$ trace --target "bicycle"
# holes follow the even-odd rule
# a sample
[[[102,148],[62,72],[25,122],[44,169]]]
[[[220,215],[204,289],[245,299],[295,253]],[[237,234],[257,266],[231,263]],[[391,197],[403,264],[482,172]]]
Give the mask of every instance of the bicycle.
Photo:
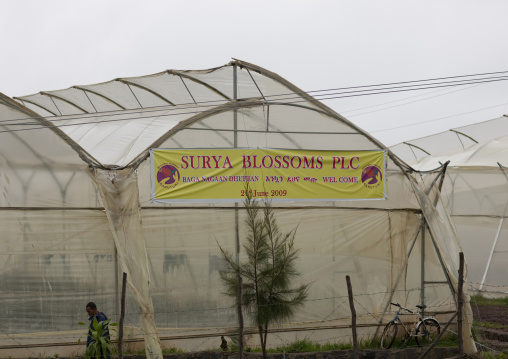
[[[394,318],[385,326],[381,339],[381,349],[389,349],[393,344],[397,335],[398,327],[401,326],[405,332],[405,337],[402,343],[403,344],[408,340],[414,336],[417,346],[427,345],[433,342],[440,333],[441,328],[439,322],[432,317],[422,317],[423,311],[426,307],[425,305],[417,305],[418,311],[417,313],[418,319],[410,332],[406,326],[399,317],[402,310],[414,315],[414,312],[404,307],[397,303],[390,303],[390,304],[399,308],[396,313]]]

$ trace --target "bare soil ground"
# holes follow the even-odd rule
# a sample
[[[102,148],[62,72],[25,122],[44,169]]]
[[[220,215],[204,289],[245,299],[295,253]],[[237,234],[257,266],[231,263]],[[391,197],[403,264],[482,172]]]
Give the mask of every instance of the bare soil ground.
[[[472,302],[471,305],[473,312],[473,316],[476,321],[481,322],[495,323],[502,326],[506,326],[505,330],[508,332],[508,307],[503,306],[483,305],[476,305]]]
[[[498,350],[508,351],[508,307],[504,306],[486,305],[477,305],[471,302],[471,307],[473,312],[473,316],[476,324],[475,327],[478,333],[478,339],[486,345]]]

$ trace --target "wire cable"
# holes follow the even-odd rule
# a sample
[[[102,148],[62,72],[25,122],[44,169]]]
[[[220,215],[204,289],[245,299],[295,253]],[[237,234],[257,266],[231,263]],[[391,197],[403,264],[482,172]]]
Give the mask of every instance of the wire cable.
[[[303,102],[312,102],[312,100],[318,100],[322,101],[341,98],[376,95],[428,89],[455,86],[459,86],[495,82],[508,80],[508,77],[496,77],[488,79],[475,79],[471,81],[467,80],[434,83],[433,84],[402,86],[375,89],[374,91],[370,90],[364,90],[350,91],[318,95],[320,97],[311,99],[301,98],[296,92],[287,97],[277,99],[278,101],[287,100],[286,104],[293,104]],[[117,113],[122,116],[143,113],[147,113],[165,111],[165,115],[158,116],[170,116],[196,114],[203,112],[198,108],[214,109],[213,105],[205,105],[216,101],[209,102],[203,102],[193,106],[189,106],[189,111],[184,112],[168,113],[173,111],[184,110],[179,104],[177,108],[157,107],[147,108],[126,113],[123,111],[118,111],[86,115],[79,115],[76,117],[57,118],[52,122],[63,121],[67,121],[75,119],[97,118],[99,116],[115,116]],[[94,121],[90,122],[78,122],[67,124],[48,126],[46,127],[55,127],[74,126],[82,124],[90,124],[133,120],[141,117],[123,117],[115,119]],[[7,120],[0,121],[0,125],[21,126],[33,125],[33,123],[21,123],[18,121],[37,119],[34,117],[28,117],[23,119]],[[41,129],[40,124],[36,127],[19,129],[12,129],[0,131],[2,133],[31,130],[36,129]],[[237,104],[230,106],[223,106],[222,110],[238,108]],[[380,85],[370,85],[368,86],[358,86],[349,88],[371,87]],[[272,95],[264,97],[278,97],[283,95]],[[437,119],[423,122],[422,123],[439,120]],[[322,91],[330,91],[328,90],[317,90],[313,92]],[[412,125],[402,125],[401,127],[412,126]],[[376,132],[389,130],[387,128]],[[224,99],[221,103],[227,103]],[[419,80],[420,82],[429,80]],[[502,106],[503,104],[492,107]],[[16,123],[8,124],[15,121]],[[484,109],[474,111],[479,111]]]
[[[341,90],[354,89],[369,87],[376,87],[384,85],[372,85],[348,87],[325,90],[318,90],[306,92],[296,92],[281,94],[269,95],[265,95],[265,98],[275,98],[279,101],[285,100],[298,99],[298,102],[305,102],[309,99],[302,99],[300,95],[309,94],[313,92],[327,92],[334,91],[334,92],[317,95],[315,99],[330,99],[352,97],[352,96],[329,97],[323,98],[325,96],[361,93],[368,95],[373,94],[388,93],[392,93],[393,89],[416,90],[454,86],[458,86],[479,83],[487,83],[508,80],[508,75],[503,77],[498,76],[489,78],[475,79],[457,81],[441,82],[429,84],[425,84],[406,86],[389,87],[366,90],[349,91],[341,92],[335,92]],[[227,100],[216,100],[214,101],[205,101],[179,104],[169,109],[167,105],[161,106],[148,107],[141,109],[134,109],[127,113],[123,110],[108,111],[96,113],[72,115],[42,117],[47,118],[58,117],[65,117],[53,121],[64,121],[74,119],[92,118],[109,114],[114,115],[118,113],[122,115],[126,115],[144,113],[149,113],[155,111],[179,110],[186,106],[193,109],[205,107],[212,108],[220,103],[227,103]],[[27,119],[34,119],[37,117],[28,117],[26,118],[0,121],[0,123],[6,123],[14,121],[19,121]],[[404,82],[390,83],[385,85],[408,83],[409,81]],[[444,85],[438,86],[427,87],[431,85]],[[415,82],[420,82],[428,80],[412,81]],[[386,91],[384,92],[371,92],[373,91]],[[247,99],[240,99],[241,102]],[[23,102],[23,98],[18,100]],[[78,116],[76,117],[66,117],[68,116]],[[394,92],[402,92],[400,91],[393,91]]]

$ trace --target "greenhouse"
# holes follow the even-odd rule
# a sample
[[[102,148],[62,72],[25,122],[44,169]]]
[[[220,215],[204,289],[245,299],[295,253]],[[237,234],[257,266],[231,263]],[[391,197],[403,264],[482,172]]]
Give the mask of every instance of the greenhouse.
[[[508,295],[508,279],[505,274],[508,263],[508,224],[503,220],[507,217],[508,189],[508,155],[507,151],[508,133],[508,116],[503,116],[498,118],[452,129],[448,131],[402,143],[390,148],[414,168],[421,171],[439,170],[447,162],[446,176],[443,184],[442,197],[454,224],[468,264],[468,282],[473,293],[479,292],[491,296]]]
[[[234,336],[239,327],[235,303],[223,294],[219,273],[224,263],[219,246],[241,255],[245,230],[242,198],[208,198],[200,200],[155,201],[153,155],[155,148],[171,152],[214,150],[292,151],[298,154],[308,150],[325,154],[342,153],[342,169],[347,168],[344,153],[351,154],[350,167],[355,167],[354,159],[369,151],[381,153],[384,190],[377,198],[339,195],[340,182],[322,187],[337,191],[322,198],[321,191],[307,192],[304,197],[270,202],[282,230],[297,228],[295,245],[299,248],[298,281],[311,284],[306,302],[291,321],[271,326],[269,344],[274,346],[305,337],[316,342],[351,342],[351,316],[345,277],[351,277],[361,338],[376,336],[392,314],[391,301],[411,308],[424,303],[427,312],[445,322],[457,308],[457,287],[460,246],[451,221],[439,194],[440,175],[422,177],[384,145],[346,119],[273,72],[237,59],[223,66],[205,70],[169,70],[146,76],[116,79],[106,82],[11,98],[0,94],[0,249],[1,301],[0,348],[5,357],[51,356],[48,347],[61,349],[61,354],[82,353],[86,331],[76,323],[86,320],[85,304],[91,300],[116,323],[120,315],[122,273],[128,274],[125,326],[126,339],[143,344],[149,357],[161,358],[161,346],[198,350],[218,348],[221,335]],[[470,335],[471,315],[465,317],[466,351],[476,350]],[[246,338],[251,346],[257,346],[255,335]],[[204,197],[215,188],[211,182]],[[253,324],[245,322],[247,334]]]

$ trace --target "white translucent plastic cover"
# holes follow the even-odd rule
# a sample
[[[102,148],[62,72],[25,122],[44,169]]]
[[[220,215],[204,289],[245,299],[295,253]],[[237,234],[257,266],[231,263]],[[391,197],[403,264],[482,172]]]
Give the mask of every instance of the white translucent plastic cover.
[[[294,336],[316,335],[321,341],[326,330],[350,325],[345,275],[352,277],[359,323],[365,324],[364,335],[375,335],[379,323],[389,319],[391,301],[411,307],[421,303],[444,320],[456,307],[457,262],[460,249],[447,214],[438,197],[428,197],[427,190],[434,189],[376,139],[274,73],[239,60],[218,68],[198,71],[167,70],[157,74],[45,92],[13,99],[0,95],[0,264],[2,313],[0,345],[6,348],[28,348],[24,357],[42,355],[37,343],[74,344],[87,333],[76,322],[86,320],[85,304],[92,300],[114,321],[119,321],[122,272],[128,273],[126,323],[132,338],[142,339],[153,357],[161,357],[161,338],[167,342],[182,336],[201,338],[204,349],[214,348],[213,339],[235,331],[238,321],[233,301],[223,295],[218,273],[223,266],[218,244],[233,252],[245,237],[244,210],[231,204],[155,204],[150,201],[150,148],[236,148],[240,147],[324,150],[387,150],[387,200],[287,203],[274,207],[280,227],[287,231],[297,227],[296,244],[300,251],[298,263],[301,283],[312,283],[307,302],[292,321],[271,327]],[[350,333],[333,340],[350,341]],[[431,285],[422,284],[422,266],[426,282],[438,283]],[[253,323],[246,321],[247,329],[254,330]]]

